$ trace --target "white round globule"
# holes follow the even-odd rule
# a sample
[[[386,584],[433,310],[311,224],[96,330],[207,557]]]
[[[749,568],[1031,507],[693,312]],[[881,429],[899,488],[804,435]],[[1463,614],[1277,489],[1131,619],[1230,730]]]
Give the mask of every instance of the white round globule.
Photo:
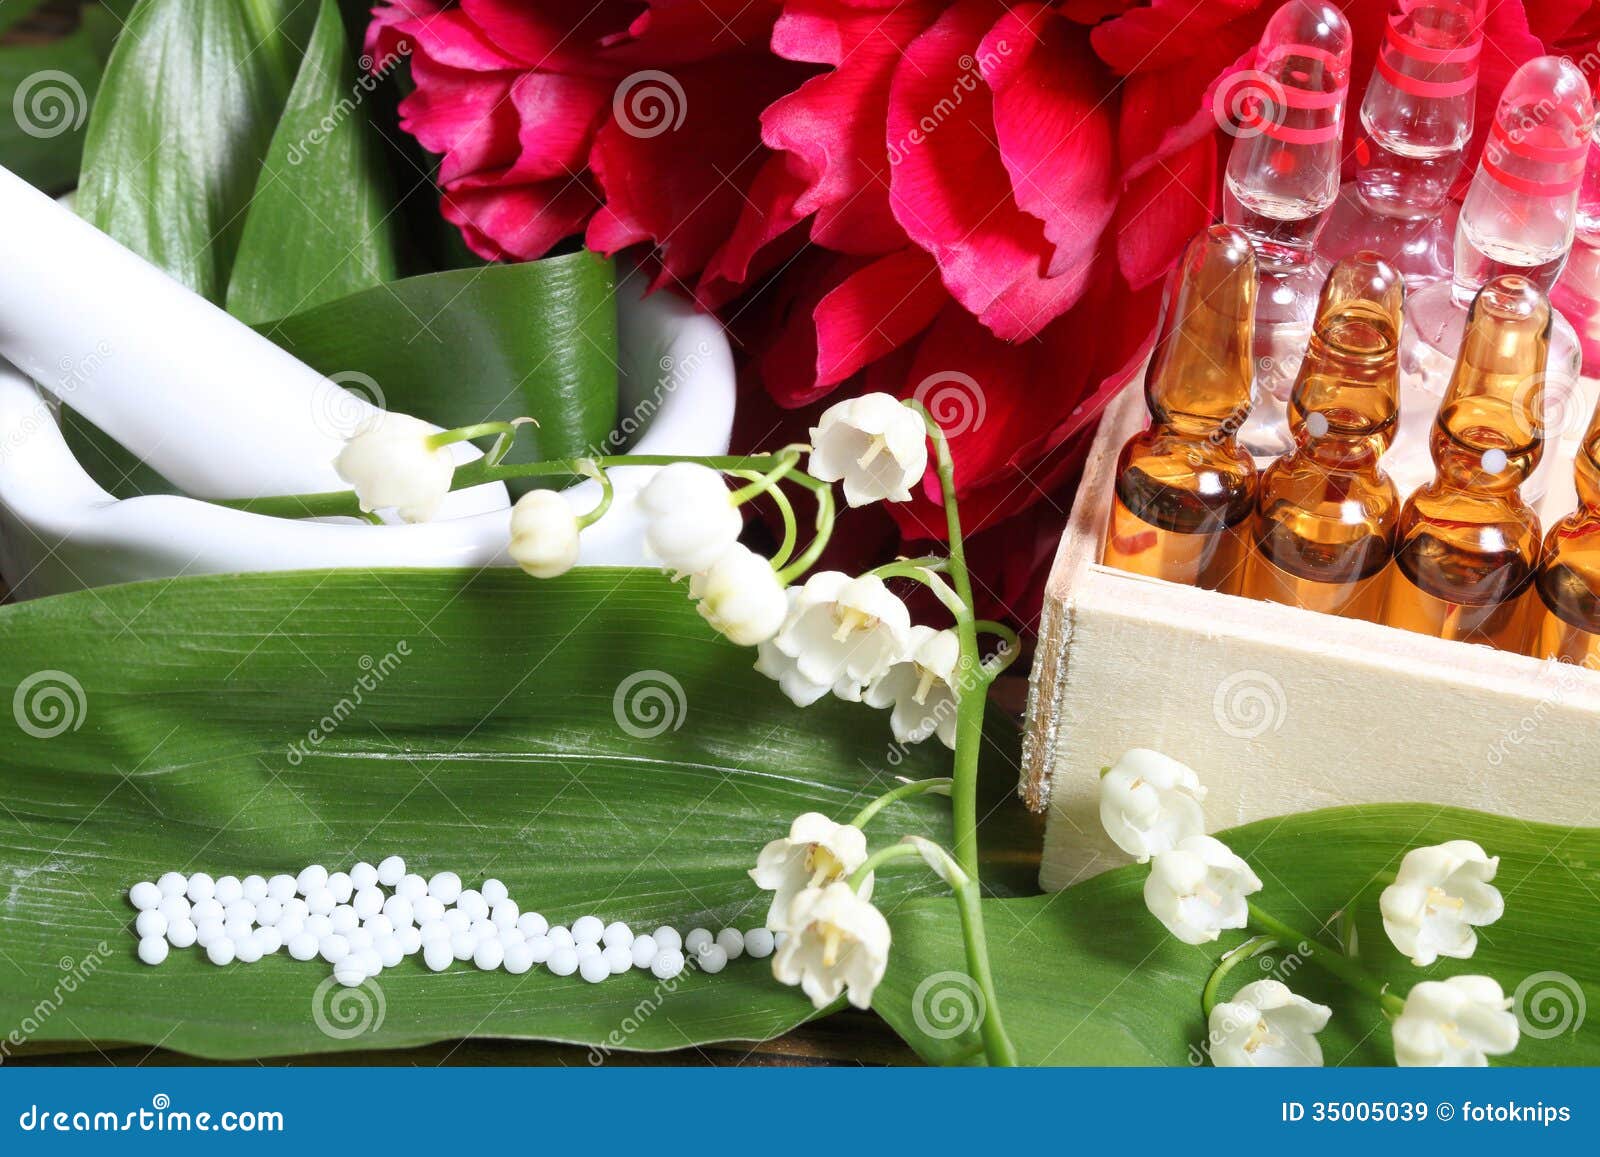
[[[548,921],[539,912],[521,912],[517,921],[517,928],[528,938],[546,935],[549,930]]]
[[[410,926],[399,930],[396,934],[404,955],[413,955],[421,949],[423,942],[421,931],[414,926]]]
[[[219,920],[207,920],[196,925],[196,941],[202,948],[208,948],[214,943],[227,938],[225,925]]]
[[[696,962],[701,970],[709,974],[716,974],[723,970],[728,962],[728,956],[722,947],[712,944],[699,953],[696,958]]]
[[[669,926],[660,926],[651,935],[659,949],[679,951],[683,948],[683,939],[677,930]]]
[[[360,966],[367,977],[376,977],[382,972],[383,966],[380,954],[374,949],[369,947],[352,953],[352,958]]]
[[[242,963],[250,964],[259,961],[263,955],[261,948],[250,934],[233,940],[236,958]]]
[[[304,922],[309,916],[309,909],[305,900],[296,896],[291,896],[290,898],[281,902],[282,914],[280,921],[289,920]]]
[[[611,976],[611,969],[601,954],[597,952],[579,957],[579,971],[582,978],[591,983],[598,983]]]
[[[587,915],[579,918],[571,924],[571,934],[575,944],[598,943],[604,933],[605,925],[597,916]]]
[[[246,876],[241,882],[243,898],[257,904],[261,900],[266,898],[268,890],[266,878],[258,874],[252,874]]]
[[[381,860],[377,867],[378,879],[381,884],[388,887],[395,887],[406,875],[406,864],[403,858],[397,855],[392,855]]]
[[[361,861],[352,866],[348,874],[354,889],[358,890],[378,885],[378,875],[377,868],[369,862]]]
[[[428,894],[444,905],[454,904],[460,896],[462,889],[460,877],[454,872],[445,871],[436,874],[428,880]]]
[[[445,906],[437,899],[425,893],[411,902],[413,922],[419,926],[444,920]]]
[[[189,918],[198,925],[203,922],[212,920],[221,921],[225,919],[225,911],[221,904],[213,898],[207,898],[192,904]]]
[[[500,931],[491,921],[484,919],[474,920],[468,930],[470,934],[480,941],[492,939],[498,941],[500,937]]]
[[[745,951],[751,956],[758,959],[770,956],[774,949],[774,940],[773,935],[767,928],[753,928],[744,933],[744,943]]]
[[[151,881],[140,881],[129,889],[128,898],[133,907],[141,911],[158,909],[163,897],[158,885]]]
[[[365,971],[359,962],[346,960],[335,966],[333,974],[336,981],[346,987],[358,987],[363,984],[368,977]]]
[[[140,939],[138,946],[138,958],[147,965],[159,965],[166,959],[169,951],[169,945],[166,939],[162,937],[145,937]]]
[[[745,942],[743,934],[736,929],[730,928],[724,928],[717,933],[715,940],[716,945],[722,949],[729,961],[738,959],[745,952]]]
[[[228,920],[224,926],[225,935],[236,942],[249,938],[253,934],[254,926],[252,922],[240,920]]]
[[[383,893],[378,888],[369,888],[355,894],[352,903],[356,915],[361,919],[369,919],[381,912],[385,901]]]
[[[499,929],[499,938],[504,945],[519,944],[524,942],[527,938],[518,928],[513,926]]]
[[[282,917],[282,907],[280,903],[269,896],[263,898],[255,904],[255,918],[257,923],[264,926],[273,926],[278,924]]]
[[[360,924],[360,918],[355,909],[349,905],[337,905],[330,914],[330,920],[333,931],[340,934],[345,934],[355,929]]]
[[[253,933],[252,940],[263,956],[272,955],[279,951],[283,944],[281,933],[274,927],[258,927]]]
[[[634,934],[626,923],[621,921],[615,921],[606,925],[603,931],[601,941],[607,948],[619,945],[623,947],[630,947],[634,938]]]
[[[297,875],[296,882],[297,892],[309,900],[312,893],[326,888],[328,877],[327,868],[319,864],[313,864],[306,867]]]
[[[515,927],[520,917],[520,911],[514,902],[507,899],[503,899],[493,903],[490,913],[490,920],[501,929]]]
[[[186,894],[188,881],[186,876],[179,872],[170,871],[161,875],[156,882],[158,889],[163,897],[169,897],[182,896]]]
[[[533,951],[529,944],[524,942],[509,945],[504,949],[503,965],[506,971],[513,975],[520,975],[529,971],[534,964]]]
[[[491,908],[509,899],[509,890],[503,882],[493,877],[485,880],[479,890]]]
[[[482,939],[476,946],[473,955],[473,963],[480,970],[491,971],[499,968],[504,959],[504,948],[498,939]]]
[[[652,934],[645,934],[635,937],[630,947],[630,958],[633,965],[642,969],[650,966],[658,951],[658,947]]]
[[[462,891],[456,902],[456,907],[468,915],[473,920],[487,919],[490,911],[489,904],[480,893],[472,889],[467,889]]]
[[[555,947],[546,936],[532,936],[523,941],[533,963],[540,964],[547,962],[555,950]]]
[[[345,937],[336,933],[331,933],[319,941],[319,954],[326,963],[336,964],[350,956],[350,946]]]
[[[169,922],[166,935],[166,939],[172,947],[183,949],[193,946],[197,941],[197,928],[189,919],[181,919],[176,921]]]
[[[390,922],[391,926],[397,929],[409,926],[414,923],[415,915],[411,901],[399,895],[393,895],[384,901],[381,910],[383,916]]]
[[[477,937],[468,931],[454,933],[450,940],[451,949],[456,959],[463,962],[470,960],[474,957],[477,946]]]
[[[168,920],[169,924],[175,920],[188,919],[192,916],[192,905],[185,895],[164,896],[157,910]]]
[[[602,954],[602,949],[598,942],[587,942],[576,944],[574,949],[580,961],[590,957],[599,956]]]
[[[422,951],[425,965],[432,971],[436,972],[445,971],[455,959],[448,940],[436,940],[425,944]]]
[[[450,930],[452,934],[466,932],[471,926],[472,922],[470,917],[464,912],[457,908],[451,908],[444,913],[443,921]]]
[[[336,906],[336,902],[331,892],[327,888],[323,887],[314,890],[305,896],[308,912],[312,915],[320,915],[325,916],[331,913]]]
[[[297,890],[294,877],[282,873],[272,876],[267,883],[267,896],[281,904],[286,904],[295,898]]]
[[[189,877],[186,893],[187,898],[194,904],[213,899],[214,895],[214,879],[208,873],[200,872],[194,874]]]
[[[336,904],[344,904],[349,903],[354,892],[354,885],[349,875],[343,872],[335,872],[330,875],[326,886],[335,899]]]
[[[332,925],[330,917],[325,914],[320,915],[310,914],[304,922],[305,930],[320,939],[332,934]]]
[[[225,906],[224,919],[227,923],[238,923],[255,924],[257,917],[257,910],[254,903],[242,898]]]
[[[359,926],[342,933],[353,952],[371,947],[375,939],[372,932],[364,926]]]
[[[571,948],[575,947],[576,942],[570,929],[565,926],[558,925],[549,929],[545,934],[554,948]]]
[[[452,934],[452,930],[444,920],[440,919],[423,924],[419,930],[419,936],[424,944],[439,942],[448,942]]]
[[[135,922],[135,929],[140,938],[164,937],[169,921],[158,909],[148,909],[140,912]]]
[[[782,947],[787,939],[788,933],[781,931],[773,931],[773,940],[775,949]]]
[[[395,936],[391,934],[375,940],[374,947],[384,968],[396,967],[404,958],[405,954],[401,941]]]
[[[657,978],[663,980],[673,979],[681,973],[685,966],[685,959],[682,953],[676,949],[662,948],[655,956],[650,966],[652,974]]]
[[[317,957],[319,950],[319,943],[317,937],[311,933],[303,931],[288,941],[288,952],[293,959],[300,961],[309,961]]]
[[[233,941],[225,936],[220,936],[206,946],[206,954],[211,963],[218,966],[224,966],[230,963],[235,959],[236,949]]]
[[[602,952],[602,956],[611,974],[618,975],[629,971],[633,964],[631,946],[618,944],[606,947]]]
[[[282,920],[276,927],[282,941],[286,945],[297,936],[301,935],[304,930],[303,922],[296,920]]]
[[[214,896],[218,901],[226,907],[237,902],[243,898],[243,890],[242,883],[236,876],[226,875],[217,878],[215,883]]]
[[[393,921],[386,915],[380,913],[363,922],[363,927],[368,931],[375,941],[384,937],[396,934],[397,929]]]
[[[577,971],[579,964],[576,950],[569,946],[553,948],[548,958],[547,965],[550,972],[557,976],[569,976]]]
[[[406,874],[394,887],[395,895],[409,901],[414,907],[423,899],[429,897],[429,882],[418,874]]]
[[[684,951],[690,955],[698,955],[714,943],[714,937],[708,929],[702,928],[695,928],[688,933],[683,942]]]

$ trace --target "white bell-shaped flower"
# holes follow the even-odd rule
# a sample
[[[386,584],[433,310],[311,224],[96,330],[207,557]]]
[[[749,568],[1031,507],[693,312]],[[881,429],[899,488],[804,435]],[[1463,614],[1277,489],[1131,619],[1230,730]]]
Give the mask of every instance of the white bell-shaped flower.
[[[774,955],[773,974],[782,984],[799,985],[817,1009],[825,1008],[846,991],[850,1003],[861,1010],[870,1007],[872,996],[886,969],[891,937],[889,926],[881,912],[846,883],[840,882],[821,888],[808,888],[795,897],[787,914],[787,936]]]
[[[784,624],[789,605],[785,589],[768,560],[740,544],[736,544],[706,572],[691,578],[690,597],[696,600],[699,612],[717,631],[736,644],[754,646],[772,638]]]
[[[1125,753],[1100,780],[1100,816],[1106,832],[1119,848],[1143,863],[1156,854],[1173,849],[1185,837],[1203,834],[1205,825],[1201,803],[1206,793],[1193,769],[1154,750],[1135,748]]]
[[[1215,1004],[1209,1018],[1211,1057],[1216,1067],[1321,1067],[1324,1060],[1316,1035],[1327,1025],[1332,1009],[1295,994],[1283,982],[1265,978],[1243,986],[1231,1001]]]
[[[1430,965],[1440,956],[1464,959],[1473,955],[1478,941],[1473,927],[1494,923],[1505,912],[1502,894],[1490,883],[1497,873],[1498,857],[1489,857],[1481,846],[1470,840],[1455,840],[1411,850],[1403,859],[1395,882],[1383,890],[1379,904],[1385,930],[1393,944],[1419,967]]]
[[[891,708],[890,724],[895,738],[900,743],[919,743],[935,733],[948,748],[955,749],[959,695],[957,675],[961,654],[957,632],[918,625],[910,627],[908,653],[865,689],[861,698],[874,708]]]
[[[557,493],[549,490],[533,490],[523,495],[512,508],[508,554],[526,573],[539,578],[556,577],[571,569],[579,558],[580,537],[578,521],[566,500]]]
[[[648,553],[677,575],[703,574],[724,556],[737,541],[744,522],[720,473],[699,463],[676,462],[660,469],[638,495],[637,504],[645,518],[644,542]]]
[[[795,659],[783,653],[771,639],[758,644],[755,670],[776,682],[783,694],[798,707],[809,707],[827,694],[830,689],[828,685],[815,683],[805,678],[800,672]],[[799,587],[789,587],[786,592],[790,614],[799,596]]]
[[[336,473],[355,490],[360,508],[367,512],[393,508],[408,523],[425,522],[433,516],[450,490],[455,466],[448,447],[432,448],[427,441],[436,431],[425,422],[405,414],[378,412],[364,420],[334,462]]]
[[[1244,861],[1213,836],[1195,835],[1184,838],[1171,850],[1156,854],[1143,890],[1147,907],[1177,939],[1196,945],[1216,940],[1223,929],[1243,928],[1248,920],[1247,896],[1260,890],[1263,884]]]
[[[804,584],[774,642],[780,651],[795,661],[799,674],[811,683],[835,686],[845,682],[845,697],[851,697],[848,684],[859,688],[871,683],[910,652],[911,621],[905,604],[887,588],[882,579],[871,574],[853,578],[839,571],[814,573]]]
[[[911,497],[910,488],[922,478],[927,466],[927,433],[922,416],[886,393],[873,393],[840,402],[828,408],[809,433],[813,448],[807,471],[814,477],[827,482],[843,481],[844,496],[852,508],[881,500],[908,501]]]
[[[775,931],[788,930],[788,913],[794,898],[807,888],[821,888],[847,879],[868,857],[867,839],[860,828],[838,823],[819,813],[809,812],[798,816],[793,822],[788,836],[768,843],[759,854],[756,867],[748,873],[759,887],[774,893],[766,919],[766,927]],[[870,875],[863,883],[862,896],[870,899],[874,879]]]
[[[1404,1067],[1482,1067],[1487,1065],[1487,1056],[1509,1054],[1517,1045],[1520,1033],[1518,1021],[1498,982],[1486,976],[1469,975],[1418,983],[1408,992],[1402,1012],[1393,1022],[1392,1032],[1397,1064]]]

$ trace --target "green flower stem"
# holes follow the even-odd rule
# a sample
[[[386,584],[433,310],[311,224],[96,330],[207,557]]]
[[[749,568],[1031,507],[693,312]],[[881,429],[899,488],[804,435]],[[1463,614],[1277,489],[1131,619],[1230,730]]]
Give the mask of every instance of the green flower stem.
[[[832,535],[836,512],[832,487],[803,474],[795,474],[790,478],[812,491],[816,504],[815,526],[816,530],[812,540],[803,554],[792,562],[778,569],[778,578],[785,584],[790,583],[810,569],[821,555]]]
[[[900,842],[883,847],[871,854],[850,876],[848,882],[852,890],[859,891],[868,877],[880,868],[890,863],[907,859],[922,859],[922,854],[917,847],[907,842]]]
[[[1201,994],[1202,1015],[1208,1020],[1215,1005],[1217,992],[1226,976],[1243,960],[1253,958],[1277,946],[1278,941],[1271,936],[1259,935],[1251,938],[1223,955],[1207,980]]]
[[[1386,984],[1333,948],[1321,945],[1313,938],[1274,917],[1252,902],[1248,906],[1250,922],[1284,944],[1314,946],[1305,954],[1309,959],[1356,990],[1376,1001],[1388,1012],[1397,1014],[1404,1008],[1404,1001],[1397,995],[1387,992]]]
[[[777,507],[784,524],[784,536],[779,548],[772,558],[771,563],[774,569],[781,569],[789,560],[797,543],[798,529],[793,505],[786,491],[780,486],[775,486],[767,492]],[[769,477],[754,472],[736,471],[730,473],[737,477],[753,481]]]
[[[929,792],[949,796],[953,781],[948,777],[936,777],[905,783],[878,797],[867,805],[850,821],[850,825],[859,828],[864,828],[877,813],[890,804],[906,798]]]
[[[595,508],[577,519],[580,530],[588,527],[599,521],[607,512],[611,506],[614,498],[614,488],[609,474],[592,460],[583,460],[578,463],[581,473],[598,481],[602,489],[602,495]]]
[[[448,445],[494,434],[500,436],[500,440],[514,438],[517,422],[508,422],[498,421],[472,425],[443,431],[429,436],[424,440],[430,449],[438,449]],[[500,450],[500,458],[509,448],[509,441],[504,448]]]
[[[886,579],[896,577],[911,577],[923,582],[923,572],[943,572],[948,564],[948,559],[937,556],[925,556],[916,558],[902,558],[875,568],[867,573]]]
[[[777,487],[782,480],[793,471],[799,460],[799,453],[789,452],[773,469],[765,474],[742,471],[736,472],[740,477],[753,478],[750,484],[733,492],[730,499],[735,506],[741,505]]]

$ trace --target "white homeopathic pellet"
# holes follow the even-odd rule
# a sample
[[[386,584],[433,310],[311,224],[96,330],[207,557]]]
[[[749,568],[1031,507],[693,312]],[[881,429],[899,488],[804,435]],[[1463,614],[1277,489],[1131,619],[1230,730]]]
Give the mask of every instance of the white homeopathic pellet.
[[[607,948],[620,945],[625,948],[630,946],[634,938],[634,934],[626,923],[621,921],[615,921],[605,926],[602,936],[602,942]]]
[[[406,954],[401,940],[393,934],[388,934],[375,940],[374,947],[381,960],[383,967],[391,968],[400,964]]]
[[[253,941],[263,956],[275,954],[283,945],[281,934],[275,927],[258,927],[251,936]]]
[[[473,889],[463,889],[456,901],[456,907],[467,914],[472,920],[487,919],[489,912],[489,904],[479,892]]]
[[[233,941],[225,936],[222,936],[210,943],[206,949],[208,959],[215,965],[224,966],[232,962],[235,957],[235,947]]]
[[[547,935],[549,929],[549,924],[545,917],[537,912],[522,912],[517,921],[517,928],[528,938]]]
[[[314,889],[304,897],[310,914],[325,916],[332,912],[337,904],[331,892],[325,886]]]
[[[360,917],[354,908],[349,905],[337,905],[330,914],[332,929],[335,933],[344,934],[354,930],[360,924]]]
[[[186,876],[179,872],[170,871],[161,875],[157,881],[157,886],[163,897],[169,897],[185,895],[188,881]]]
[[[214,897],[225,907],[237,902],[243,898],[242,882],[235,876],[225,875],[216,879]]]
[[[490,913],[490,920],[498,927],[503,929],[516,927],[520,917],[520,912],[516,903],[508,899],[502,899],[497,902],[493,902]]]
[[[348,873],[353,887],[359,890],[377,885],[379,881],[377,868],[372,864],[365,861],[361,861],[352,866]]]
[[[679,932],[671,926],[660,926],[651,935],[659,949],[666,950],[680,951],[683,946],[683,939]]]
[[[673,979],[681,973],[685,966],[685,958],[679,950],[664,948],[658,951],[651,964],[651,972],[657,978],[663,980]]]
[[[308,899],[313,892],[325,889],[328,879],[328,870],[320,864],[313,864],[306,867],[297,875],[296,882],[297,891]]]
[[[192,905],[186,896],[179,895],[173,896],[164,896],[157,910],[167,919],[169,924],[176,920],[191,918],[192,913]]]
[[[424,964],[432,971],[439,972],[446,969],[456,960],[448,939],[438,939],[424,943],[423,950]]]
[[[212,919],[201,922],[196,925],[196,941],[202,948],[209,948],[213,943],[227,938],[225,925],[219,920]]]
[[[379,862],[377,869],[379,882],[388,887],[393,887],[399,884],[406,874],[406,861],[398,855],[391,855]]]
[[[419,875],[412,873],[407,873],[394,887],[395,895],[407,900],[414,906],[429,896],[429,890],[428,881]]]
[[[428,885],[429,895],[446,905],[454,904],[461,894],[462,884],[458,874],[448,871],[442,871],[429,878]]]
[[[142,938],[163,937],[167,931],[168,919],[157,909],[147,909],[139,913],[135,923],[136,932]]]
[[[477,937],[469,931],[453,933],[450,942],[451,949],[456,959],[463,962],[473,959],[477,946]]]
[[[473,954],[473,963],[480,970],[491,971],[499,968],[504,959],[504,948],[498,939],[485,938],[478,941]]]
[[[337,964],[350,955],[350,948],[348,940],[342,935],[335,933],[331,933],[319,940],[319,953],[324,961],[331,964]]]
[[[439,900],[425,893],[411,902],[413,922],[419,926],[442,921],[444,917],[445,907]]]
[[[364,983],[368,976],[360,962],[348,959],[335,966],[333,975],[337,982],[346,987],[357,987]]]
[[[577,918],[572,924],[570,929],[574,944],[594,944],[599,942],[604,931],[605,925],[597,916],[588,915]]]
[[[261,959],[264,954],[252,935],[248,934],[233,939],[236,959],[245,964],[255,963]]]
[[[413,925],[415,917],[413,906],[410,900],[398,895],[393,895],[384,900],[381,910],[383,917],[387,918],[393,928],[397,929]]]
[[[744,935],[744,946],[747,953],[751,956],[758,959],[770,956],[774,949],[774,938],[771,931],[763,927],[749,929]]]
[[[579,971],[582,978],[591,983],[599,983],[611,975],[611,969],[602,954],[598,952],[593,952],[579,957]]]
[[[317,957],[319,950],[319,942],[316,936],[308,932],[303,931],[288,942],[288,951],[291,957],[299,961],[309,961]]]
[[[716,945],[722,949],[729,961],[738,959],[745,952],[745,941],[741,932],[733,928],[724,928],[717,933],[715,940]]]
[[[713,944],[708,946],[698,953],[696,961],[700,969],[709,974],[715,974],[721,972],[726,966],[728,962],[728,955],[720,945]]]
[[[634,966],[642,969],[650,967],[658,951],[658,947],[652,934],[645,934],[635,937],[630,947],[630,957]]]
[[[197,872],[189,877],[186,893],[188,899],[195,904],[212,899],[214,895],[214,878],[205,872]]]
[[[381,912],[385,901],[383,894],[378,888],[374,887],[363,890],[355,895],[351,901],[356,915],[362,919],[369,919]]]
[[[258,902],[267,897],[268,891],[267,879],[259,874],[246,875],[241,884],[244,898],[253,902]]]
[[[490,878],[485,880],[479,890],[491,908],[509,899],[509,890],[503,882],[495,878]]]
[[[169,945],[164,937],[141,937],[138,946],[138,955],[140,960],[147,965],[159,965],[168,957]]]
[[[354,885],[350,876],[343,872],[335,872],[330,874],[326,887],[333,896],[337,905],[349,903],[354,892]]]
[[[699,954],[714,943],[714,937],[708,929],[702,928],[695,928],[690,931],[684,939],[683,944],[684,951],[691,956]]]
[[[281,904],[286,904],[295,898],[297,890],[295,878],[286,874],[277,874],[268,879],[267,896]]]
[[[129,888],[128,897],[131,904],[140,911],[157,909],[163,897],[158,885],[151,881],[141,881]]]
[[[547,967],[551,973],[557,976],[569,976],[578,969],[578,956],[576,950],[569,946],[555,947],[548,956]]]
[[[628,972],[633,966],[631,945],[616,944],[607,947],[602,951],[602,956],[611,974],[618,975]]]
[[[558,925],[548,929],[546,935],[554,948],[571,948],[575,947],[576,942],[571,930],[564,926]]]
[[[532,963],[542,964],[548,961],[557,947],[545,936],[532,936],[523,942],[531,954]]]
[[[197,940],[197,928],[188,918],[169,922],[166,938],[172,947],[183,949],[193,946]]]
[[[513,975],[520,975],[529,971],[535,962],[533,948],[525,941],[520,943],[509,945],[504,950],[503,966],[507,972]]]
[[[255,904],[255,919],[258,924],[265,926],[273,926],[278,924],[282,917],[282,907],[280,903],[269,896],[265,896]]]

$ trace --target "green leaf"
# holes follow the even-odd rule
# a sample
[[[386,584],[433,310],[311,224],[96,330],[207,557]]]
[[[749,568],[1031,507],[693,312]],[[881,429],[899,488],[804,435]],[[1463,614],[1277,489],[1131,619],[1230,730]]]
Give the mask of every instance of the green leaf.
[[[119,24],[110,12],[96,5],[85,7],[79,28],[66,36],[36,44],[0,45],[0,163],[37,187],[52,193],[65,191],[75,183],[91,104]],[[26,14],[26,5],[14,0],[0,8],[0,32]]]
[[[387,161],[368,121],[364,100],[378,82],[357,72],[336,3],[323,0],[316,25],[282,117],[277,126],[248,211],[227,295],[228,310],[251,324],[281,318],[394,279],[397,275],[397,222]]]
[[[1396,804],[1332,809],[1268,820],[1220,833],[1220,838],[1251,865],[1267,886],[1252,899],[1268,912],[1313,937],[1346,906],[1355,911],[1362,964],[1402,996],[1416,981],[1472,972],[1494,976],[1525,1014],[1523,1039],[1515,1052],[1498,1062],[1521,1065],[1592,1065],[1600,1063],[1600,1026],[1586,1022],[1582,1009],[1600,1008],[1600,829],[1539,824],[1430,805]],[[1026,1063],[1060,1065],[1207,1064],[1200,992],[1220,955],[1247,937],[1237,932],[1204,949],[1177,942],[1148,912],[1141,897],[1148,866],[1116,869],[1048,897],[985,902],[984,915],[1005,1023]],[[1387,941],[1376,909],[1382,874],[1394,872],[1406,850],[1458,838],[1475,840],[1502,862],[1495,882],[1507,899],[1504,918],[1480,931],[1475,956],[1416,969]],[[923,1057],[937,1063],[959,1062],[977,1040],[970,1031],[951,1036],[973,1004],[964,977],[959,926],[951,902],[919,899],[892,912],[894,953],[874,1006]],[[1238,965],[1223,984],[1224,999],[1248,980],[1271,975],[1335,1011],[1320,1039],[1328,1064],[1393,1065],[1388,1028],[1374,1002],[1329,977],[1309,956],[1335,950],[1331,936]],[[1573,1011],[1563,1025],[1562,1002]]]
[[[43,0],[0,0],[0,34],[21,22],[40,6]]]
[[[317,4],[314,0],[252,0],[246,4],[196,0],[140,0],[111,56],[88,128],[77,208],[89,221],[212,301],[223,301],[248,206]]]
[[[590,911],[640,927],[758,925],[766,904],[746,875],[759,848],[808,808],[845,818],[900,776],[947,774],[948,751],[892,748],[885,713],[833,700],[800,712],[751,669],[752,652],[716,640],[677,587],[655,572],[594,569],[539,583],[511,569],[225,576],[133,584],[0,607],[0,695],[16,706],[0,778],[0,1024],[21,1025],[32,1042],[134,1041],[216,1058],[407,1046],[466,1036],[530,1037],[650,1050],[777,1035],[814,1014],[807,1000],[772,980],[768,963],[746,958],[668,987],[637,971],[594,986],[538,970],[519,977],[458,967],[433,975],[414,957],[381,975],[382,1026],[331,1038],[327,966],[277,956],[252,965],[209,966],[196,949],[177,951],[158,969],[136,962],[125,889],[169,869],[268,873],[403,854],[413,869],[501,877],[522,904],[565,922]],[[982,807],[995,887],[1031,887],[1032,866],[1020,862],[1037,837],[1008,796],[1017,735],[1001,728],[1005,746],[989,750],[996,788]],[[888,807],[868,830],[875,845],[914,831],[950,838],[948,801],[926,797]],[[880,897],[937,890],[929,872],[894,868],[878,883]]]
[[[371,381],[352,383],[389,408],[409,412],[449,428],[530,415],[540,426],[521,433],[510,462],[590,454],[611,432],[617,416],[616,324],[613,265],[585,250],[532,262],[435,273],[386,284],[257,328],[290,352],[332,378],[354,370]]]

